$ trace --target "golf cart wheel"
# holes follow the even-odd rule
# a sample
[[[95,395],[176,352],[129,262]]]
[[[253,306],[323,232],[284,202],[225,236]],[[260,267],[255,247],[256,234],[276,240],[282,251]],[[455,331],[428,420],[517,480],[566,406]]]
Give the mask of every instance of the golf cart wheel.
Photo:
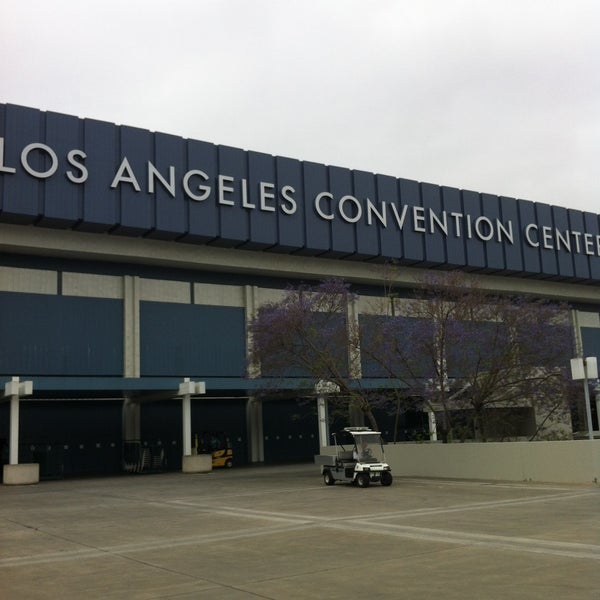
[[[323,474],[324,483],[329,486],[333,485],[335,484],[335,480],[333,476],[329,470],[325,470]]]
[[[384,486],[389,486],[392,484],[393,478],[392,474],[388,471],[384,471],[381,475],[381,484]]]
[[[359,473],[356,478],[357,485],[361,488],[365,488],[369,486],[370,484],[370,479],[369,474],[365,473]]]
[[[225,463],[225,467],[228,468],[232,468],[233,466],[233,464],[232,459],[227,459]]]

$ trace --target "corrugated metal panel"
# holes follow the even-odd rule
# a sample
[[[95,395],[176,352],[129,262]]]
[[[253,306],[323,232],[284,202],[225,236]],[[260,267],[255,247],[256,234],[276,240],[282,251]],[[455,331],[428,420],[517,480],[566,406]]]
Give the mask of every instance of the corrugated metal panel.
[[[587,356],[593,356],[600,357],[600,329],[597,328],[581,327],[581,333],[584,355]]]
[[[313,456],[319,452],[318,425],[315,403],[308,403],[302,400],[293,399],[281,400],[263,403],[264,453],[266,463],[274,463],[312,460]]]
[[[33,294],[0,293],[0,371],[8,375],[121,375],[123,366],[123,347],[122,338],[123,326],[122,303],[116,300],[37,295]]]
[[[245,317],[244,310],[240,308],[210,306],[180,305],[152,302],[140,302],[141,356],[141,376],[155,376],[164,375],[191,376],[242,377],[245,371]]]

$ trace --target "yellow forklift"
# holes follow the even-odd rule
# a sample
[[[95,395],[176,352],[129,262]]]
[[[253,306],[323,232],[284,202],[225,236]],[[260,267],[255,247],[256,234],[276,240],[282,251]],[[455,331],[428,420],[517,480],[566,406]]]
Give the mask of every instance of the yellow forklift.
[[[194,446],[198,454],[212,454],[212,468],[218,468],[222,467],[229,468],[233,467],[233,453],[230,438],[224,432],[216,431],[203,431],[194,435]]]

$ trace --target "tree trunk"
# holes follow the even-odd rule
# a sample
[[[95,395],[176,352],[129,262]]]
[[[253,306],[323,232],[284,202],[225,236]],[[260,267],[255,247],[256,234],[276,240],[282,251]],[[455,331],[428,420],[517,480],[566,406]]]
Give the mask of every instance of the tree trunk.
[[[483,428],[484,424],[484,420],[483,411],[481,407],[474,406],[474,414],[473,421],[475,442],[484,442],[485,440],[484,432]]]

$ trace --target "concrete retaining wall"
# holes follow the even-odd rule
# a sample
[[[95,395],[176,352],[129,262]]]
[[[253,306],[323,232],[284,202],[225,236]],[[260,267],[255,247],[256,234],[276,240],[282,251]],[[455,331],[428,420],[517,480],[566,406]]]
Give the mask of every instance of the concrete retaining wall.
[[[410,476],[468,479],[569,483],[600,483],[600,440],[579,440],[577,441],[481,443],[446,444],[438,443],[412,443],[390,444],[385,447],[386,458],[395,476]],[[328,447],[321,452],[331,452],[333,447]]]

